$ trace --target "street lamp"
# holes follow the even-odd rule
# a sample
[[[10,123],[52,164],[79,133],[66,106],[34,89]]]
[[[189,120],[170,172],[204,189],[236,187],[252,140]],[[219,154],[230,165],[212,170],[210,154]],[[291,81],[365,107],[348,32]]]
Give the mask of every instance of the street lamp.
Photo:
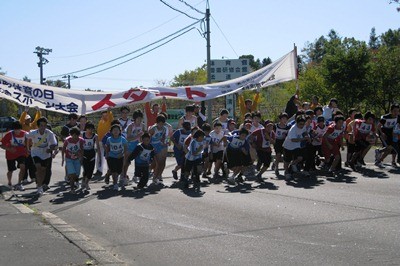
[[[67,86],[68,84],[68,89],[72,88],[71,87],[70,80],[71,78],[75,79],[79,77],[78,76],[72,75],[65,75],[61,78],[65,78],[63,79],[67,78],[68,79]]]

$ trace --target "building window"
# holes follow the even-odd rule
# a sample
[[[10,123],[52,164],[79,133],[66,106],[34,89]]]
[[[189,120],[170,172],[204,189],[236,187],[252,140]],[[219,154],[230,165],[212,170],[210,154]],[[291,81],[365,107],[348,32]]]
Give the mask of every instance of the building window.
[[[241,63],[242,61],[242,65],[247,65],[247,60],[242,60]]]
[[[234,73],[234,68],[232,67],[229,68],[229,73]]]
[[[219,73],[221,73],[221,68],[216,68],[216,72]]]
[[[227,80],[231,79],[231,75],[229,74],[226,75],[226,80]]]
[[[211,61],[211,65],[214,66],[214,61]]]
[[[242,67],[242,72],[247,72],[247,70],[248,72],[247,67]]]
[[[215,68],[210,68],[211,73],[215,73]]]
[[[226,60],[226,62],[225,60],[226,66],[230,66],[231,65],[231,61],[230,60]]]
[[[238,67],[236,67],[236,72],[239,73],[240,73],[240,68]]]
[[[211,75],[211,79],[214,80],[215,80],[215,75]]]
[[[228,69],[227,67],[223,67],[222,70],[223,73],[225,73],[229,70]]]

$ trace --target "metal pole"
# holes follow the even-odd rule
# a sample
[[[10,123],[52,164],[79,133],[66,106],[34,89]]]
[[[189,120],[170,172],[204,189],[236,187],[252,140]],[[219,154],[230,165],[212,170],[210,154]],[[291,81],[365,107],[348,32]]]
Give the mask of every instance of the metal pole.
[[[207,83],[210,84],[211,82],[211,54],[210,35],[210,12],[209,5],[206,10],[206,21],[207,31],[206,35],[207,43]],[[207,102],[208,116],[208,122],[211,123],[212,121],[212,100],[208,100]]]
[[[71,87],[70,82],[70,75],[66,76],[68,77],[68,89],[72,88]]]
[[[44,84],[43,77],[43,54],[41,53],[38,54],[39,58],[39,62],[38,65],[39,63],[40,73],[40,84]]]

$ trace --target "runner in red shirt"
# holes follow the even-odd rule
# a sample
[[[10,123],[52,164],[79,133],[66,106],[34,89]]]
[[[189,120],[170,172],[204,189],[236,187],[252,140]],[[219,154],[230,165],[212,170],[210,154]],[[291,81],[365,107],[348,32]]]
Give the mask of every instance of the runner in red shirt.
[[[343,134],[344,134],[343,130],[344,116],[336,116],[334,119],[334,123],[329,126],[327,130],[322,139],[322,151],[324,155],[325,159],[325,166],[330,162],[331,155],[334,159],[330,167],[329,172],[336,173],[338,164],[340,161],[340,148],[344,149],[343,144]]]
[[[7,133],[2,139],[2,143],[1,148],[6,149],[6,155],[8,171],[7,174],[8,184],[11,188],[12,184],[12,173],[19,167],[20,169],[18,183],[15,187],[15,189],[19,189],[21,191],[25,191],[21,183],[25,173],[25,163],[27,154],[26,143],[26,136],[27,132],[21,129],[23,128],[20,122],[18,121],[12,123],[12,130]]]

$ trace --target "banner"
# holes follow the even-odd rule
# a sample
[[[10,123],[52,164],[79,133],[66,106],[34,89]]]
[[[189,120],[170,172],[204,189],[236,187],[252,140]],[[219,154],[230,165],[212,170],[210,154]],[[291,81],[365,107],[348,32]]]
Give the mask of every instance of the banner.
[[[272,63],[254,72],[238,78],[222,82],[212,84],[177,87],[163,87],[133,88],[129,90],[120,92],[104,92],[82,91],[61,88],[35,84],[18,80],[4,76],[0,76],[0,97],[16,102],[21,105],[36,106],[46,110],[64,113],[70,113],[87,114],[99,111],[105,110],[109,107],[118,107],[130,104],[147,102],[165,97],[171,99],[177,99],[198,102],[216,98],[239,92],[241,90],[252,90],[258,88],[262,88],[295,79],[296,77],[296,54],[294,50]]]

